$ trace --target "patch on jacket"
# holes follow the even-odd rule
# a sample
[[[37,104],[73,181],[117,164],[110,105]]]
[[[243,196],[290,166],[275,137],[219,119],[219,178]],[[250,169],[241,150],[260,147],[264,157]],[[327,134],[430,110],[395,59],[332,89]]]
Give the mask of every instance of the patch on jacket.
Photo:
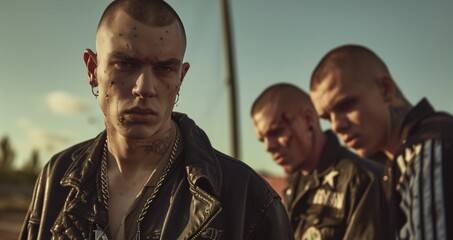
[[[312,203],[315,204],[328,206],[337,209],[342,209],[343,207],[344,193],[342,192],[336,192],[321,188],[317,190],[314,196]]]
[[[338,192],[334,191],[336,188],[336,183],[335,179],[339,176],[339,170],[333,170],[324,176],[322,183],[323,187],[317,190],[316,191],[312,201],[312,204],[322,205],[334,208],[339,210],[343,208],[344,192]]]
[[[302,237],[301,240],[321,240],[322,238],[320,230],[315,227],[309,227],[305,232]]]
[[[334,170],[325,175],[325,176],[323,180],[322,184],[325,185],[327,184],[330,188],[331,190],[335,189],[335,177],[339,175],[339,171],[335,170]]]

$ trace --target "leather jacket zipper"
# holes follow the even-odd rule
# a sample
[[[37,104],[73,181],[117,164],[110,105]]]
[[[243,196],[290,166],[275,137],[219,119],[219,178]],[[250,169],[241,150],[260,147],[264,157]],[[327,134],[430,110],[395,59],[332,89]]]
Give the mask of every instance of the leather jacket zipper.
[[[220,206],[217,211],[210,216],[209,218],[202,227],[200,227],[198,231],[193,236],[188,238],[188,240],[193,240],[199,237],[204,231],[209,224],[218,216],[222,209]]]

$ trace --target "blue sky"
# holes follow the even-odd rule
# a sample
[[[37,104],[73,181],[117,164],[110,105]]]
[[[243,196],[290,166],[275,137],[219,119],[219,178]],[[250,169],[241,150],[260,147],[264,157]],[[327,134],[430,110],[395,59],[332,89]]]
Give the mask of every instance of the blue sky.
[[[377,52],[387,64],[394,78],[409,100],[413,103],[426,96],[437,109],[452,112],[453,70],[453,1],[370,1],[348,0],[344,1],[260,0],[231,0],[239,100],[240,134],[241,159],[257,170],[279,174],[283,173],[257,140],[249,116],[250,105],[260,92],[269,85],[281,81],[293,83],[306,90],[311,72],[322,56],[331,49],[342,44],[353,43],[365,45]],[[0,99],[1,105],[0,136],[9,136],[17,153],[18,164],[29,158],[32,148],[39,148],[42,162],[46,162],[51,155],[71,145],[94,136],[103,129],[102,115],[89,87],[82,57],[84,48],[94,48],[95,29],[102,12],[109,0],[87,0],[73,1],[51,0],[16,0],[0,2]],[[186,60],[192,64],[182,86],[181,95],[176,111],[185,112],[205,130],[216,148],[226,153],[231,154],[228,109],[228,99],[219,1],[209,0],[168,0],[170,4],[178,11],[186,27],[188,42]]]

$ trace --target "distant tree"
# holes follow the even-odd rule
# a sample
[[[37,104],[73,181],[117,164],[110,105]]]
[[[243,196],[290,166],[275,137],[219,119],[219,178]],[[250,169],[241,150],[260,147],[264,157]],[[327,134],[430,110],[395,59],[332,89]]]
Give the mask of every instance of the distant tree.
[[[15,152],[10,143],[9,137],[7,136],[3,136],[0,140],[0,172],[5,173],[10,173],[13,169],[13,164],[15,156]]]
[[[25,164],[22,169],[22,171],[33,178],[37,176],[39,173],[41,167],[39,159],[39,152],[37,149],[33,149],[30,157]]]

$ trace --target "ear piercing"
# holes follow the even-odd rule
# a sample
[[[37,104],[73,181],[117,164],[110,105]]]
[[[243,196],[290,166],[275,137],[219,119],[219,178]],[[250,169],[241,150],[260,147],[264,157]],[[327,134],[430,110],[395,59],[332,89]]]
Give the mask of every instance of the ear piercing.
[[[179,95],[180,97],[179,91],[176,96],[176,99],[174,104],[177,104],[179,100]]]
[[[91,90],[93,95],[95,96],[96,99],[99,95],[99,91],[97,88],[95,91],[95,87],[92,86]]]

